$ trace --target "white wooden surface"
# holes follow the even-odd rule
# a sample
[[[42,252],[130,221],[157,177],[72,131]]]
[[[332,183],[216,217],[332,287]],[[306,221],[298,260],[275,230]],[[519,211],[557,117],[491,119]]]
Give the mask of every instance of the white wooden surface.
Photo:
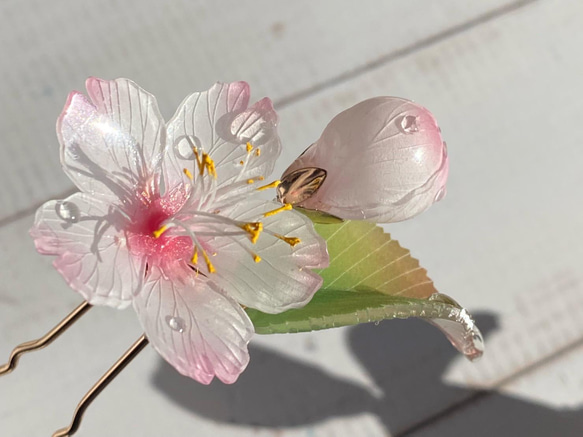
[[[203,387],[176,374],[148,348],[89,409],[81,436],[412,436],[583,436],[583,250],[578,242],[583,234],[583,171],[582,83],[583,71],[583,5],[565,0],[463,2],[459,0],[435,2],[418,0],[405,2],[223,2],[139,2],[7,1],[0,3],[0,87],[2,155],[0,178],[0,350],[0,362],[15,344],[39,336],[80,301],[50,266],[50,260],[35,253],[27,233],[35,205],[72,188],[60,171],[53,125],[69,89],[80,88],[86,75],[131,77],[156,94],[167,117],[186,92],[204,88],[216,80],[248,79],[256,98],[267,94],[279,103],[284,153],[276,171],[281,172],[319,133],[333,114],[369,96],[388,94],[411,98],[430,108],[440,122],[450,150],[451,174],[447,199],[419,218],[387,228],[427,266],[439,290],[455,297],[473,311],[487,336],[487,355],[477,365],[464,362],[432,328],[412,320],[308,334],[255,338],[251,365],[236,385]],[[74,407],[86,390],[141,332],[133,312],[95,308],[51,348],[24,357],[16,372],[0,379],[0,436],[45,436],[68,423]]]

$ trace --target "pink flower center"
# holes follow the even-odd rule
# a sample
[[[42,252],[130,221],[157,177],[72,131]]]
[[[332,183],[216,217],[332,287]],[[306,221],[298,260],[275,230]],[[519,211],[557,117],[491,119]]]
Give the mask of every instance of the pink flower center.
[[[178,236],[165,233],[157,237],[153,234],[160,229],[166,221],[175,215],[182,207],[186,199],[186,195],[181,189],[162,197],[155,197],[146,204],[140,204],[131,214],[132,222],[126,231],[127,239],[130,252],[136,257],[145,257],[150,265],[162,266],[167,263],[191,259],[194,248],[192,239],[187,236]]]

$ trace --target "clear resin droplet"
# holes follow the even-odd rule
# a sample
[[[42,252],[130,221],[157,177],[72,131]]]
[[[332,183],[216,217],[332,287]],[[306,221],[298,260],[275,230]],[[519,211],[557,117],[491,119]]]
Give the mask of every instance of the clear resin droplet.
[[[193,149],[196,145],[195,141],[191,138],[187,137],[183,137],[175,143],[174,147],[174,151],[177,157],[186,160],[194,160],[194,154]]]
[[[166,318],[166,322],[171,329],[175,331],[180,333],[184,332],[185,328],[185,322],[181,317],[173,316],[167,316]]]
[[[402,117],[400,123],[400,127],[403,132],[407,134],[411,134],[419,131],[419,129],[417,123],[417,117],[412,115],[407,115]]]
[[[455,300],[444,294],[437,293],[429,297],[429,301],[436,303],[441,303],[449,306],[446,312],[441,310],[439,315],[427,321],[441,330],[446,336],[453,346],[466,356],[469,360],[473,361],[479,358],[483,355],[485,348],[483,337],[475,322],[467,310],[461,307]]]
[[[80,219],[80,213],[79,209],[75,203],[67,201],[62,201],[56,203],[55,209],[56,213],[60,218],[68,223],[77,223]]]

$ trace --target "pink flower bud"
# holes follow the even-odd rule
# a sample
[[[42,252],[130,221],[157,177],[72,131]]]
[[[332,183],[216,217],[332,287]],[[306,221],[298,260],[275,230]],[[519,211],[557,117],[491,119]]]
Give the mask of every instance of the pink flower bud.
[[[308,209],[322,211],[344,219],[361,219],[382,223],[402,221],[419,214],[444,197],[448,168],[447,150],[434,117],[428,110],[408,100],[392,97],[377,97],[362,102],[342,112],[332,119],[316,143],[309,147],[284,173],[279,192],[280,200]]]

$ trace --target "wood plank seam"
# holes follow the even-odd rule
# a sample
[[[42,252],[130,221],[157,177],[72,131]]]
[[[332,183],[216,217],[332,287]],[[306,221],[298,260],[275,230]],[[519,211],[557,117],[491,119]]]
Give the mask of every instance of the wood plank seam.
[[[465,22],[423,39],[415,43],[382,56],[375,60],[334,77],[324,82],[282,98],[275,102],[274,107],[279,110],[320,92],[346,82],[370,71],[384,66],[414,53],[433,46],[451,38],[521,9],[541,0],[519,0],[514,3],[508,4],[478,16]]]
[[[497,396],[499,390],[511,383],[538,370],[547,365],[560,359],[577,348],[583,346],[583,337],[578,339],[555,351],[551,354],[503,378],[490,389],[486,390],[477,390],[466,398],[449,406],[441,411],[398,433],[393,437],[407,437],[412,435],[421,430],[429,428],[439,422],[443,421],[476,403],[490,397]]]
[[[404,57],[425,49],[470,30],[526,7],[541,0],[517,0],[517,1],[485,13],[465,22],[423,39],[413,44],[380,57],[375,60],[340,74],[323,82],[275,101],[274,106],[278,111],[320,92],[351,80],[370,71],[387,65]],[[20,210],[0,220],[0,228],[33,213],[40,206],[45,202],[53,198],[63,198],[77,191],[72,188],[57,196],[52,196],[38,203],[31,207]]]

